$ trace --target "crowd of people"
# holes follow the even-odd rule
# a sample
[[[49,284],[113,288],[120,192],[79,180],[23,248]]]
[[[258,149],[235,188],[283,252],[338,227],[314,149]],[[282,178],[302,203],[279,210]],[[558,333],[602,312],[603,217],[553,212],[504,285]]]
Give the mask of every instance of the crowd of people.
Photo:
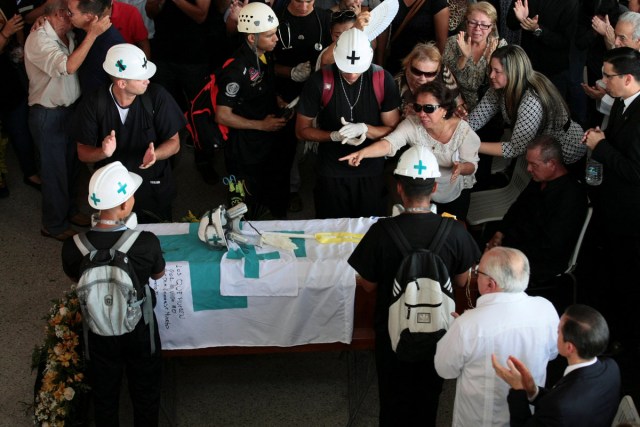
[[[463,285],[478,261],[479,307],[459,317],[427,364],[408,365],[395,359],[385,329],[387,291],[400,254],[392,251],[388,237],[374,225],[349,260],[364,284],[379,286],[376,313],[377,351],[382,426],[397,423],[398,413],[427,425],[434,423],[441,378],[458,378],[453,425],[509,424],[509,415],[528,418],[521,398],[497,381],[489,363],[514,390],[525,390],[530,401],[542,409],[556,393],[533,389],[545,380],[544,367],[559,352],[571,363],[612,371],[614,367],[595,358],[607,349],[606,343],[585,350],[580,337],[595,328],[608,329],[600,314],[584,306],[554,307],[544,299],[525,295],[525,289],[553,286],[555,276],[565,271],[591,204],[595,212],[590,229],[605,259],[593,268],[605,281],[591,298],[610,324],[612,341],[629,351],[640,352],[640,328],[634,327],[633,304],[640,294],[625,275],[640,258],[640,232],[632,225],[640,210],[640,9],[639,2],[523,0],[453,1],[400,0],[398,13],[383,32],[375,28],[377,0],[274,0],[266,3],[235,0],[68,0],[0,1],[0,125],[0,197],[9,197],[5,153],[8,141],[14,149],[25,184],[42,192],[42,236],[67,242],[92,220],[76,205],[81,164],[105,167],[116,162],[136,176],[135,204],[124,199],[115,219],[123,224],[133,211],[142,223],[171,221],[176,185],[170,160],[188,140],[184,114],[213,71],[216,78],[215,121],[228,130],[223,152],[194,147],[196,170],[206,182],[217,182],[212,156],[223,155],[226,172],[243,184],[249,217],[285,219],[289,212],[302,211],[301,176],[297,167],[304,148],[315,149],[314,219],[389,215],[389,193],[401,199],[405,213],[394,219],[418,247],[426,247],[439,222],[431,209],[466,220],[472,192],[492,185],[491,159],[524,157],[532,180],[491,234],[474,237],[460,225],[440,253],[455,282]],[[417,174],[395,174],[397,186],[389,186],[387,158],[415,156]],[[585,186],[585,163],[599,162],[599,186]],[[143,276],[157,276],[162,269],[161,256]],[[421,380],[434,392],[414,400]],[[90,205],[102,212],[99,195],[86,193]],[[438,175],[421,174],[424,164],[437,164]]]

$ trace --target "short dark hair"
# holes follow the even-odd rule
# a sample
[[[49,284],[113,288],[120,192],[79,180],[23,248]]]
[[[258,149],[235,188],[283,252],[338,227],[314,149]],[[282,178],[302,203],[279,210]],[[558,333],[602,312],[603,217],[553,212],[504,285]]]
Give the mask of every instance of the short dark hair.
[[[430,94],[438,100],[440,107],[447,111],[445,118],[450,118],[456,110],[457,106],[456,98],[458,95],[458,91],[448,88],[446,84],[438,79],[428,82],[418,87],[415,94],[415,100],[421,94]]]
[[[631,74],[637,82],[640,82],[640,52],[628,47],[621,47],[619,48],[611,49],[604,54],[603,61],[611,64],[615,72],[619,74]]]
[[[563,338],[565,342],[570,342],[576,347],[578,356],[583,359],[590,359],[596,357],[601,354],[606,350],[609,339],[609,329],[606,321],[602,315],[596,310],[591,307],[580,304],[576,304],[568,307],[564,312],[565,320],[562,329]]]
[[[435,184],[435,178],[428,178],[426,179],[409,177],[401,175],[394,174],[395,179],[399,182],[403,189],[406,197],[412,200],[418,200],[428,198],[430,198],[432,192]]]
[[[536,148],[540,148],[540,150],[542,161],[546,163],[550,160],[556,160],[559,164],[563,164],[562,147],[556,138],[550,135],[541,135],[536,137],[528,143],[527,150],[531,150]]]
[[[112,4],[112,0],[79,0],[78,9],[83,13],[90,13],[97,16],[101,17],[104,13]]]

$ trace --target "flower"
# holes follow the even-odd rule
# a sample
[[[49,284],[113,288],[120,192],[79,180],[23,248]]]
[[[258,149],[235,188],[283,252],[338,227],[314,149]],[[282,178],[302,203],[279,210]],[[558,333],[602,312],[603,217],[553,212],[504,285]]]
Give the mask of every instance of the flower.
[[[46,336],[43,345],[34,349],[32,360],[32,369],[38,369],[40,381],[35,397],[34,422],[42,426],[54,427],[79,425],[83,420],[81,415],[85,407],[84,397],[90,388],[85,381],[85,363],[81,348],[82,320],[79,301],[73,287],[70,291],[66,292],[60,300],[53,301],[53,305],[45,319],[47,323],[45,329]]]

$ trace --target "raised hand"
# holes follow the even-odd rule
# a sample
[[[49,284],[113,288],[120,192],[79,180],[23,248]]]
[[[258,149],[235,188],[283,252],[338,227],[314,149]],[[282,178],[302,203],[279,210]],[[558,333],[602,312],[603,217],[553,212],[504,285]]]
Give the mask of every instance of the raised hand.
[[[102,144],[102,150],[106,157],[108,158],[112,156],[117,146],[116,141],[115,130],[112,130],[109,135],[108,135],[103,139]]]
[[[146,169],[152,166],[156,161],[156,156],[153,142],[150,142],[148,147],[143,157],[143,161],[141,165],[140,164],[140,169]]]

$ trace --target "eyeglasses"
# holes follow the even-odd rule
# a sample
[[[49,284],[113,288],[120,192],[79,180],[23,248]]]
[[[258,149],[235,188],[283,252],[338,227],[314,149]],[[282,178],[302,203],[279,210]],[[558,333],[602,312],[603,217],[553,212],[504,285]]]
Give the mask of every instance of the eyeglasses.
[[[435,112],[439,107],[440,109],[440,105],[434,104],[426,104],[422,105],[417,103],[413,103],[412,107],[413,107],[414,112],[419,113],[423,111],[428,114]]]
[[[626,74],[608,74],[603,71],[602,72],[603,79],[607,79],[608,80],[614,78],[612,77],[623,76]]]
[[[331,21],[332,23],[345,22],[351,20],[355,20],[357,16],[354,10],[341,10],[341,11],[337,11],[332,13],[331,17]]]
[[[481,28],[483,30],[487,30],[491,28],[492,26],[492,24],[486,24],[481,22],[475,21],[467,21],[467,24],[471,27]]]
[[[432,78],[438,75],[439,71],[440,70],[432,71],[422,71],[418,69],[413,66],[410,66],[410,71],[414,76],[418,77],[422,76],[428,78]]]
[[[481,274],[485,276],[490,279],[496,281],[491,276],[479,270],[479,264],[477,264],[474,269],[474,272],[476,276],[479,276]]]

